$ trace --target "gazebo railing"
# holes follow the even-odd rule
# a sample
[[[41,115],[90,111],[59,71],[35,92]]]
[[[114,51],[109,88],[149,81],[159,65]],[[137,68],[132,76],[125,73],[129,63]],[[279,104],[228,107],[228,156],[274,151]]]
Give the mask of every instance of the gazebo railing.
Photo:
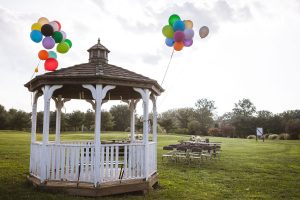
[[[53,180],[76,181],[87,182],[94,183],[95,165],[95,147],[93,141],[77,141],[69,142],[65,142],[58,144],[52,142],[47,144],[45,147],[39,142],[32,143],[31,147],[30,170],[31,174],[39,178],[42,170],[46,170],[46,180]],[[145,178],[146,177],[144,169],[145,162],[144,155],[144,151],[145,145],[142,143],[127,143],[123,144],[101,144],[100,151],[100,182],[105,182],[121,180]],[[147,176],[149,176],[156,171],[156,142],[149,142],[147,162],[148,160],[149,170]],[[45,158],[46,163],[43,162]]]

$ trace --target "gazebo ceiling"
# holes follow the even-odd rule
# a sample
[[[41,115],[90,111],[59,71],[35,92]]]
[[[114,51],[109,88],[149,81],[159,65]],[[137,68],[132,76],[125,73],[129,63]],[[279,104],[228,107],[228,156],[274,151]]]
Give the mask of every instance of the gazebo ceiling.
[[[139,94],[132,89],[135,88],[147,88],[156,95],[160,95],[164,90],[156,81],[147,77],[125,69],[117,66],[113,65],[107,63],[107,55],[110,51],[100,44],[100,39],[98,43],[88,50],[90,54],[89,63],[85,63],[65,68],[52,72],[37,76],[24,85],[32,92],[40,89],[45,85],[63,85],[62,88],[55,91],[54,96],[62,95],[63,98],[86,99],[92,99],[90,91],[82,87],[83,84],[91,84],[114,85],[117,87],[110,91],[109,95],[107,95],[107,99],[115,100],[122,99],[135,99],[140,98]]]

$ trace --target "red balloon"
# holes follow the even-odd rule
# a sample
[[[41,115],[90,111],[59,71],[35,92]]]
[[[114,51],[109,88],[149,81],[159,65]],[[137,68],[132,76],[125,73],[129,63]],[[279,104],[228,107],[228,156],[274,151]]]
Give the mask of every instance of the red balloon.
[[[61,29],[61,25],[60,22],[56,21],[53,22],[56,22],[58,25],[58,31],[62,30]]]
[[[46,60],[44,64],[44,67],[46,71],[55,71],[57,69],[58,65],[58,61],[54,58],[50,58],[46,59]]]

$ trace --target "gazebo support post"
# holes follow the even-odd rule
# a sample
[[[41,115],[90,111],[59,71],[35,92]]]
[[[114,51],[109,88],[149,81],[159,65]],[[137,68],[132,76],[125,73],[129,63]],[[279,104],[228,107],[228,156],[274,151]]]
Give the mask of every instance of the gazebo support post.
[[[49,85],[45,85],[42,89],[44,96],[44,107],[43,126],[43,142],[42,140],[43,149],[41,159],[41,182],[45,181],[47,172],[47,163],[49,159],[47,156],[46,145],[48,144],[49,138],[49,127],[50,107],[50,102],[53,92],[58,89],[62,87],[62,85],[55,85],[51,86]]]
[[[148,117],[149,99],[150,93],[149,89],[134,88],[135,91],[139,93],[142,97],[143,101],[143,143],[145,147],[144,156],[144,175],[147,181],[149,173],[148,175],[149,169],[148,162],[148,158],[149,150],[148,152],[149,147],[148,134],[149,129],[148,125],[149,115]]]
[[[32,110],[31,123],[32,121],[31,128],[31,140],[30,157],[30,171],[32,168],[32,153],[33,155],[32,148],[32,143],[36,142],[36,133],[37,117],[37,101],[39,97],[40,95],[41,97],[41,94],[37,92],[39,91],[34,91],[33,94],[33,99]]]
[[[94,180],[94,185],[95,187],[100,184],[101,180],[100,173],[100,153],[101,137],[100,139],[101,131],[101,109],[102,101],[105,97],[107,92],[110,90],[115,88],[115,86],[108,85],[103,88],[103,86],[99,84],[97,84],[95,88],[93,85],[81,85],[85,88],[90,90],[92,94],[92,96],[95,101],[95,135],[94,139],[95,151],[95,160],[94,167],[95,165]]]
[[[150,98],[153,104],[153,125],[152,127],[153,131],[152,129],[153,137],[153,142],[155,142],[157,147],[157,107],[156,103],[157,97],[153,94],[151,94]],[[154,155],[155,161],[155,170],[157,170],[157,150],[155,147],[154,151],[155,151]]]
[[[58,98],[53,98],[54,102],[55,100],[56,110],[56,130],[55,139],[55,143],[58,144],[60,143],[60,134],[61,130],[60,132],[61,126],[61,110],[63,107],[65,102],[70,101],[70,99],[64,98],[66,99],[62,99],[61,95],[59,95]]]

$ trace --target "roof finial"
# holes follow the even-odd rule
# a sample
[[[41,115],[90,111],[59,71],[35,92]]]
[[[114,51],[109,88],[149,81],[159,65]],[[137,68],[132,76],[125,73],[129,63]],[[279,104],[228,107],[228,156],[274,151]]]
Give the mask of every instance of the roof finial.
[[[98,37],[98,44],[100,44],[100,37]]]

